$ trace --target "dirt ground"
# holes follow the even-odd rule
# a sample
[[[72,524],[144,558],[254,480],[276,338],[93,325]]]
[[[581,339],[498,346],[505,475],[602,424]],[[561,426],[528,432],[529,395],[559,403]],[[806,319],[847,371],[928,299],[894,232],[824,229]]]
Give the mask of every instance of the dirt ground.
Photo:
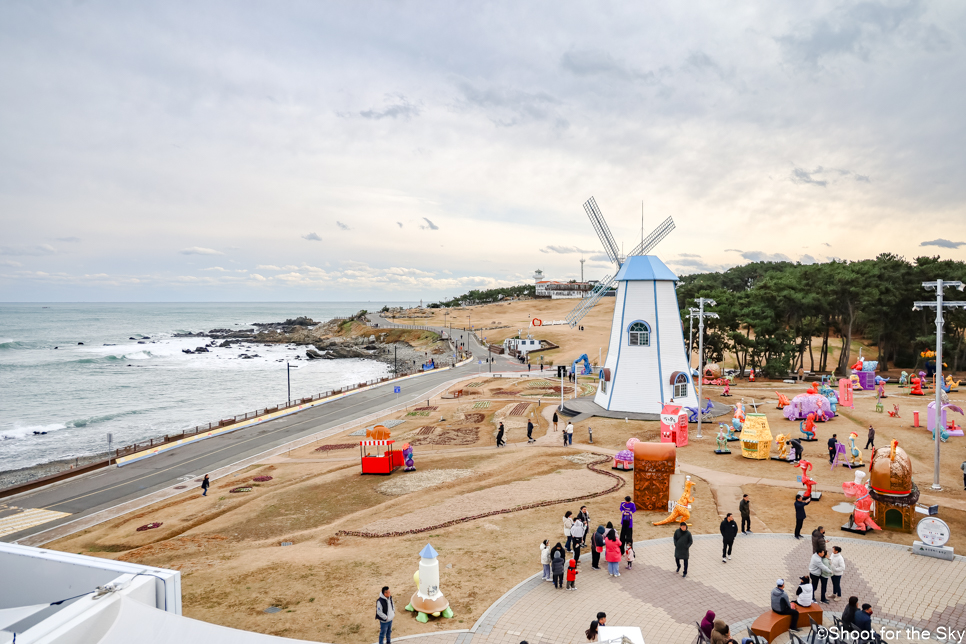
[[[563,541],[562,513],[587,505],[594,525],[618,520],[617,507],[632,485],[593,499],[482,517],[433,531],[376,539],[336,535],[341,530],[357,531],[372,527],[402,531],[425,527],[428,519],[454,506],[471,513],[493,510],[495,498],[505,497],[505,510],[527,503],[568,498],[607,489],[615,482],[563,457],[597,449],[618,450],[633,436],[646,441],[658,440],[658,423],[597,418],[577,424],[574,448],[564,448],[547,421],[560,394],[558,382],[482,377],[460,384],[461,398],[438,398],[383,419],[404,421],[391,429],[394,440],[413,443],[419,483],[410,492],[392,483],[410,474],[398,471],[389,477],[359,475],[359,436],[350,436],[352,429],[274,458],[216,483],[204,499],[194,490],[47,545],[51,548],[178,569],[183,573],[184,614],[219,624],[288,637],[363,644],[375,640],[374,600],[383,584],[393,588],[400,614],[393,625],[397,636],[468,627],[506,590],[539,570],[539,541]],[[837,486],[852,477],[847,467],[829,472],[825,442],[833,431],[843,440],[850,430],[858,431],[863,447],[868,423],[876,425],[878,447],[895,437],[909,454],[922,493],[964,502],[959,468],[966,438],[952,438],[943,447],[943,493],[930,492],[932,445],[928,431],[911,427],[912,411],[919,410],[924,424],[927,399],[910,397],[892,385],[885,405],[900,404],[901,419],[874,412],[874,399],[859,391],[855,408],[818,427],[819,443],[805,443],[806,456],[816,465],[811,474],[820,484]],[[704,426],[705,439],[695,439],[678,451],[679,462],[737,474],[794,482],[797,471],[788,463],[743,459],[735,442],[732,455],[713,455],[716,423]],[[411,576],[418,566],[418,553],[429,541],[440,554],[442,588],[456,616],[421,624],[402,610],[415,589]],[[731,405],[743,398],[750,413],[753,399],[767,416],[773,434],[799,431],[775,409],[776,389],[791,397],[805,389],[803,385],[743,382],[732,388],[733,398],[720,398],[721,387],[705,388],[712,399]],[[753,511],[770,532],[792,532],[794,489],[750,483],[741,489],[752,496]],[[697,534],[718,533],[719,513],[709,482],[695,476],[692,527]],[[830,493],[808,507],[807,531],[822,523],[833,540],[849,515],[833,511],[845,495]],[[670,536],[674,526],[652,527],[665,513],[638,513],[634,527],[636,540]],[[939,516],[953,527],[952,547],[966,549],[966,512],[941,505]],[[911,535],[882,531],[865,538],[909,544]],[[496,449],[494,439],[499,422],[505,423],[508,448]],[[534,421],[536,445],[527,445],[526,420]],[[138,527],[154,522],[163,523],[158,529],[138,531]],[[594,445],[587,445],[587,426],[593,427]],[[281,606],[281,613],[263,613],[269,606]],[[564,396],[575,395],[571,384],[565,383]],[[952,400],[963,405],[964,394],[953,393]],[[630,484],[632,474],[618,474]]]

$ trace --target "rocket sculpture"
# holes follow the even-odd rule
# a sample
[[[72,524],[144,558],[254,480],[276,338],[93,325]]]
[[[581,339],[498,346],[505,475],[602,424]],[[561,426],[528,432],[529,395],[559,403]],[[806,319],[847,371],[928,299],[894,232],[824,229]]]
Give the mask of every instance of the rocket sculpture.
[[[417,621],[424,623],[428,621],[428,616],[451,618],[453,614],[448,601],[439,590],[439,563],[437,558],[438,554],[429,543],[428,544],[420,553],[419,569],[413,577],[418,590],[412,597],[410,603],[406,607],[406,611],[417,611]]]

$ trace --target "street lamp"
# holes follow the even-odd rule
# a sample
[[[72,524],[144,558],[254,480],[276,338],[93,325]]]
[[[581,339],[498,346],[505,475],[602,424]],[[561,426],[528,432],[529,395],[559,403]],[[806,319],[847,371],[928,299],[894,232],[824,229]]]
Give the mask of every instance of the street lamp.
[[[288,405],[291,406],[291,387],[290,370],[293,368],[298,368],[298,366],[290,365],[288,361],[286,362],[287,372],[288,394]]]
[[[936,308],[936,352],[935,391],[936,389],[934,436],[935,449],[934,454],[934,479],[931,489],[936,490],[941,490],[940,481],[940,438],[943,427],[941,427],[942,411],[942,353],[943,309],[948,308],[966,308],[966,301],[956,301],[944,302],[944,287],[953,287],[963,291],[965,286],[961,281],[945,281],[940,279],[932,282],[923,282],[922,285],[926,290],[936,290],[936,301],[915,301],[913,310],[921,310],[925,308]]]
[[[703,397],[703,343],[704,321],[705,317],[712,318],[719,318],[718,314],[711,312],[705,312],[704,305],[715,306],[716,302],[709,298],[702,298],[695,299],[699,306],[696,316],[699,320],[699,358],[698,381],[697,429],[697,438],[702,438],[702,422],[701,401]],[[690,369],[690,358],[689,360],[689,371]]]
[[[691,363],[693,351],[693,321],[699,312],[698,308],[691,307],[689,310],[689,335],[688,352],[689,370],[691,367]]]

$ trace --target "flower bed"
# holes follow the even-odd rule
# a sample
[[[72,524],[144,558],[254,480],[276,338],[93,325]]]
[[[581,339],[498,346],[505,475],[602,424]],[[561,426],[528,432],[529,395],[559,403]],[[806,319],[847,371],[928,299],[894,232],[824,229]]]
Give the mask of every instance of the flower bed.
[[[257,476],[252,479],[253,481],[258,482],[265,482],[273,480],[273,476]]]
[[[349,448],[357,447],[359,445],[356,443],[350,443],[346,444],[338,444],[324,445],[317,448],[313,451],[322,452],[334,450],[348,449]]]
[[[155,529],[163,525],[163,522],[152,522],[139,527],[135,530],[139,531],[144,531],[148,530]]]
[[[253,488],[248,486],[239,486],[241,487],[237,487],[230,490],[230,493],[241,493],[248,492],[252,491]]]

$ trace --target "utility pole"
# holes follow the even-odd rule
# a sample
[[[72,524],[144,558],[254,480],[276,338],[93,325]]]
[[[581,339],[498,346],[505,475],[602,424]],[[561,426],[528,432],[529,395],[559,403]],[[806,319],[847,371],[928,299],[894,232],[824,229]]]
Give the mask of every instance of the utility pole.
[[[288,395],[288,405],[291,406],[291,387],[290,370],[293,368],[298,368],[298,366],[294,366],[290,365],[288,361],[286,361],[287,373]]]
[[[705,305],[711,306],[715,306],[716,302],[709,298],[702,297],[695,300],[699,305],[697,316],[699,320],[699,358],[698,381],[697,428],[697,439],[702,438],[702,420],[701,403],[703,396],[703,344],[704,322],[705,317],[718,318],[718,314],[711,312],[704,312]]]
[[[693,351],[693,321],[699,312],[698,308],[691,307],[689,310],[689,332],[688,355],[689,371],[691,367]]]
[[[580,259],[581,271],[581,278],[580,280],[582,284],[584,281],[584,264],[586,260],[583,258]]]
[[[943,312],[945,308],[966,308],[966,301],[954,301],[944,302],[944,287],[953,287],[963,291],[965,285],[960,281],[945,281],[940,279],[936,281],[922,283],[923,289],[936,291],[936,301],[916,301],[912,310],[921,310],[925,308],[936,308],[936,350],[935,393],[934,442],[935,446],[934,455],[934,478],[931,490],[941,490],[940,479],[940,444],[942,428],[942,387],[944,383],[942,375],[942,354]]]

